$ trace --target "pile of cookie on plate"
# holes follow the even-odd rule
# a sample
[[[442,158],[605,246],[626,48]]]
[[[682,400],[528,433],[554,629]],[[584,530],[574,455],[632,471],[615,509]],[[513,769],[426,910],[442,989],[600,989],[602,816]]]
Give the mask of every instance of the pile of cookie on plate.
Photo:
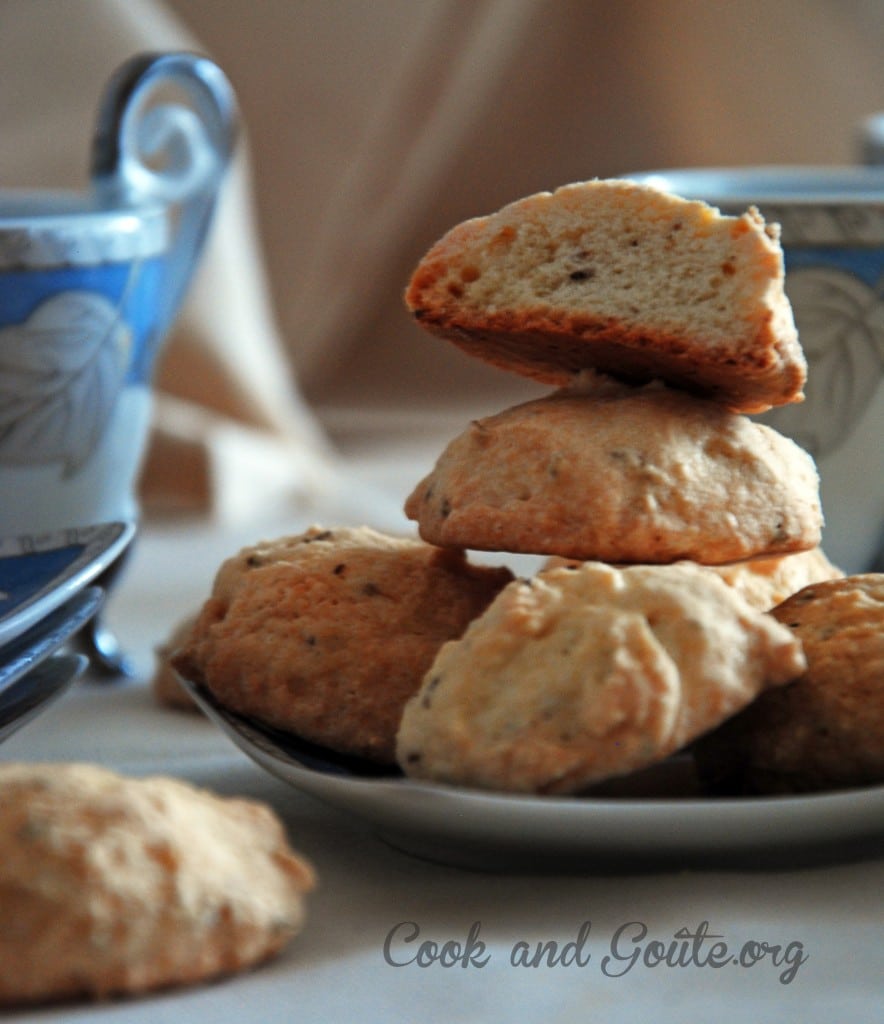
[[[807,370],[785,291],[778,230],[752,209],[739,218],[626,180],[584,182],[526,198],[454,228],[420,260],[405,298],[419,324],[485,361],[532,378],[550,389],[543,397],[469,423],[404,503],[421,537],[390,537],[364,526],[319,527],[244,549],[220,566],[212,593],[173,661],[178,671],[225,707],[334,751],[397,766],[408,776],[497,791],[576,795],[690,749],[709,790],[747,793],[792,792],[871,784],[884,780],[884,576],[844,576],[820,549],[822,524],[817,471],[808,453],[750,415],[801,398]],[[529,578],[513,578],[506,554],[541,555],[543,567]],[[499,568],[469,560],[474,551],[502,553]]]

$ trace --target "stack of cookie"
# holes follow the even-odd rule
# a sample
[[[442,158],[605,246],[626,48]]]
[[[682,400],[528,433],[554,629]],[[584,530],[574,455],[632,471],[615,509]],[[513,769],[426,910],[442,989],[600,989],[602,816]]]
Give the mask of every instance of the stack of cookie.
[[[629,563],[666,563],[681,559],[718,564],[812,548],[819,543],[822,522],[817,472],[811,458],[790,440],[744,414],[801,399],[807,369],[783,286],[783,263],[776,233],[754,212],[727,218],[708,206],[620,180],[588,182],[522,200],[488,217],[457,226],[428,252],[415,272],[405,298],[418,322],[483,359],[560,387],[555,394],[474,422],[446,448],[432,473],[414,489],[405,506],[423,538],[433,544]]]
[[[806,668],[801,645],[789,631],[722,582],[741,560],[801,558],[810,581],[839,575],[818,549],[822,523],[817,472],[808,453],[746,414],[801,399],[807,369],[783,286],[783,262],[777,232],[753,210],[735,219],[707,206],[620,180],[586,182],[521,200],[493,215],[459,224],[428,252],[413,275],[405,300],[421,325],[493,364],[559,387],[553,394],[471,423],[409,496],[404,509],[429,544],[550,556],[562,566],[510,585],[457,643],[442,648],[419,693],[406,707],[398,736],[398,760],[408,774],[467,785],[535,792],[572,792],[665,758],[740,710],[767,688],[793,680]]]
[[[420,323],[484,359],[556,387],[550,395],[470,424],[407,498],[406,513],[417,521],[421,538],[391,538],[364,527],[319,528],[245,549],[222,564],[210,596],[173,661],[175,669],[226,707],[336,752],[399,766],[410,776],[487,789],[571,794],[659,762],[807,672],[801,637],[769,609],[807,584],[842,577],[819,548],[822,521],[816,468],[805,451],[747,414],[801,398],[806,369],[784,288],[778,233],[752,211],[738,218],[628,182],[600,180],[525,199],[495,215],[458,226],[429,252],[416,271],[406,297]],[[546,567],[530,579],[514,579],[508,569],[471,565],[469,550],[546,556]]]

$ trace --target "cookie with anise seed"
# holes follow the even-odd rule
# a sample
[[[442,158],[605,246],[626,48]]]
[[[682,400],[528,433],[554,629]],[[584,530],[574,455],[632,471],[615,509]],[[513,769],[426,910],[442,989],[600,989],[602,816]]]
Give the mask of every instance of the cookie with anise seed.
[[[620,563],[664,563],[684,559],[712,565],[809,549],[820,542],[822,518],[817,470],[811,457],[794,442],[768,427],[712,403],[661,385],[634,388],[595,375],[576,386],[475,421],[446,447],[429,474],[417,484],[405,504],[406,515],[417,522],[421,536],[432,544]]]
[[[409,776],[493,790],[545,793],[573,793],[599,781],[629,773],[659,762],[749,703],[765,688],[785,683],[805,668],[800,644],[785,626],[751,607],[712,572],[694,565],[615,567],[589,562],[510,583],[458,641],[445,644],[428,672],[421,689],[405,707],[397,743],[398,762]]]
[[[246,548],[223,564],[187,643],[172,661],[186,678],[206,687],[222,706],[338,752],[392,764],[400,713],[443,643],[458,637],[512,577],[510,570],[470,564],[462,551],[436,548],[417,539],[390,536],[365,527],[312,528],[301,534]]]
[[[753,412],[801,399],[807,369],[784,284],[784,266],[778,226],[767,224],[754,207],[739,217],[725,216],[712,206],[622,179],[581,181],[520,199],[488,216],[473,218],[452,228],[421,259],[406,290],[406,303],[419,325],[487,362],[554,385],[562,385],[583,369],[597,369],[637,383],[657,379],[711,398],[736,411]]]
[[[695,754],[701,775],[711,788],[732,792],[769,794],[814,791],[884,783],[884,574],[862,574],[809,585],[775,608],[771,614],[801,641],[807,660],[807,671],[780,691],[767,693],[696,746]]]

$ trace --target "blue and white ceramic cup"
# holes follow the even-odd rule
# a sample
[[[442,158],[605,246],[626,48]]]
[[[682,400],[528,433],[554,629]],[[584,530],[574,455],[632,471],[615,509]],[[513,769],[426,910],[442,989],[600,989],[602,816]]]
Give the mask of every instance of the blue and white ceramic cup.
[[[880,564],[884,556],[884,263],[884,167],[759,167],[666,170],[628,176],[683,196],[705,200],[726,213],[739,214],[754,204],[768,221],[781,224],[787,289],[809,368],[804,402],[772,410],[759,418],[795,440],[814,455],[821,475],[821,494],[826,523],[822,543],[829,557],[847,572],[861,572]]]
[[[157,352],[183,297],[196,264],[233,145],[233,102],[229,84],[215,65],[199,56],[174,53],[138,56],[122,67],[109,83],[99,115],[92,159],[92,189],[86,193],[0,191],[0,537],[137,517],[136,483],[149,431],[151,378]]]

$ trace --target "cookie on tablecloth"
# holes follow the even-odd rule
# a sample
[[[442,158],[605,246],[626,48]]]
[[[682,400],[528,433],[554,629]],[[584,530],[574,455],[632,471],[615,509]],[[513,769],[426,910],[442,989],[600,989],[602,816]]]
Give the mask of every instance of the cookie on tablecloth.
[[[92,764],[0,764],[0,891],[0,1004],[135,994],[160,987],[189,984],[248,968],[275,955],[302,928],[305,895],[315,885],[312,869],[290,849],[281,824],[270,809],[252,801],[220,797],[171,778],[128,779]]]

